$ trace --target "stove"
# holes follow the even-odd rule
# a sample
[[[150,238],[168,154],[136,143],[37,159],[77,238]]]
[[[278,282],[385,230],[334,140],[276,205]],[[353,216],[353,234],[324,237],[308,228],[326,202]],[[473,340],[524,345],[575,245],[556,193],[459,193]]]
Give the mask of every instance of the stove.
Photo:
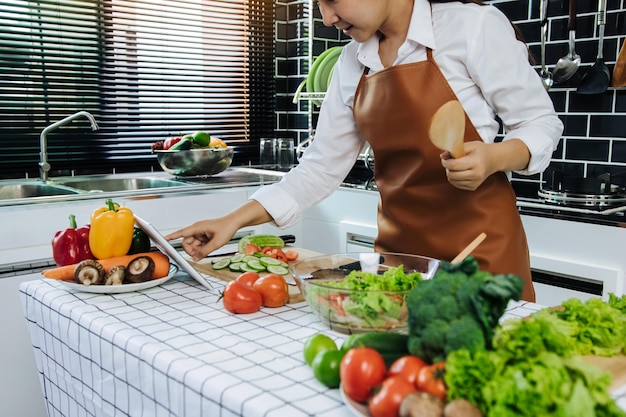
[[[585,176],[569,175],[557,170],[551,172],[548,179],[538,193],[543,200],[549,203],[553,203],[570,207],[579,207],[599,209],[608,209],[616,207],[626,206],[626,173],[615,175],[608,172],[604,172],[598,175]]]

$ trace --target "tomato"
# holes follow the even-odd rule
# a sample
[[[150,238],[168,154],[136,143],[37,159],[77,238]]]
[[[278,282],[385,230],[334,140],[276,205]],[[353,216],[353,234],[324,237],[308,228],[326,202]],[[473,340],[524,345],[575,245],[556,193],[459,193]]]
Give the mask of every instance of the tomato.
[[[386,378],[382,383],[380,390],[369,399],[369,410],[372,417],[397,417],[402,400],[408,395],[417,391],[415,385],[407,380],[401,375],[397,375]]]
[[[445,362],[437,362],[437,363],[423,367],[419,372],[416,384],[417,389],[431,394],[445,400],[447,395],[447,390],[444,379],[445,369]]]
[[[270,257],[286,262],[288,261],[288,259],[285,253],[279,248],[265,246],[261,251],[263,253],[267,256]]]
[[[417,356],[407,355],[395,360],[388,369],[388,376],[399,375],[412,384],[416,384],[417,377],[420,370],[428,364]]]
[[[289,249],[289,250],[284,251],[286,257],[288,261],[293,261],[297,259],[299,255],[299,254],[297,251]]]
[[[234,280],[227,284],[222,294],[224,306],[227,310],[233,313],[250,313],[258,311],[262,304],[262,299],[261,294],[256,291],[251,287],[241,282]]]
[[[177,143],[181,141],[183,139],[180,137],[168,137],[164,142],[163,149],[166,150],[167,150]]]
[[[320,352],[316,355],[311,365],[315,378],[324,385],[329,388],[337,388],[340,384],[340,367],[341,361],[345,353],[335,348],[334,350],[328,350]]]
[[[260,275],[256,272],[252,271],[248,271],[239,275],[235,280],[243,283],[251,287],[252,287],[255,282],[260,278]]]
[[[329,350],[338,350],[337,346],[334,340],[328,336],[324,334],[318,333],[308,338],[304,345],[303,352],[304,358],[306,363],[310,366],[318,353]]]
[[[245,254],[248,255],[254,255],[254,253],[262,251],[261,250],[256,243],[247,243],[245,247]]]
[[[279,307],[285,305],[289,300],[289,293],[288,286],[285,280],[281,275],[275,274],[268,274],[258,279],[253,285],[253,289],[257,291],[262,297],[262,304],[267,307]]]
[[[350,398],[359,402],[364,402],[369,398],[372,391],[384,380],[386,373],[386,366],[383,358],[379,352],[372,348],[366,347],[358,347],[348,350],[341,362],[340,371],[340,376],[345,394]]]

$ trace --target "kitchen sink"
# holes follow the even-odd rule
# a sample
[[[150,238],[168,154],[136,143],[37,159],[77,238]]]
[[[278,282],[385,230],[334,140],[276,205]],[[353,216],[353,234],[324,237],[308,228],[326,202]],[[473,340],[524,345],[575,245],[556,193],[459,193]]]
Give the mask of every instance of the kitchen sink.
[[[80,191],[43,183],[33,182],[31,183],[13,183],[0,185],[0,200],[12,199],[29,198],[33,197],[56,196],[78,194]]]
[[[95,178],[79,178],[60,181],[55,181],[55,183],[85,191],[92,192],[109,192],[135,190],[175,187],[188,185],[181,182],[165,179],[140,177],[133,178],[127,177],[97,177]]]

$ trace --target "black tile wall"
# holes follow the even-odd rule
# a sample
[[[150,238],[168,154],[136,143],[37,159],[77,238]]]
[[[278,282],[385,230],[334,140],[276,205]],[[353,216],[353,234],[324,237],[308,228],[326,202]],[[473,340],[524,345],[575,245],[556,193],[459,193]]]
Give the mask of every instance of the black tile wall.
[[[626,173],[626,88],[609,87],[605,93],[590,95],[579,94],[576,90],[580,82],[596,60],[599,48],[598,29],[596,22],[598,0],[578,0],[575,49],[582,61],[577,73],[568,81],[553,86],[549,92],[557,111],[565,126],[561,141],[553,155],[550,167],[542,174],[529,177],[513,176],[513,184],[519,196],[535,197],[542,183],[549,180],[553,172],[562,171],[568,175],[588,176],[597,175],[603,172]],[[277,59],[277,101],[278,107],[277,134],[293,137],[299,142],[309,137],[316,120],[318,107],[305,100],[293,101],[294,94],[299,84],[305,79],[309,65],[309,0],[283,0],[277,2],[277,45],[281,45]],[[539,64],[540,43],[539,0],[494,0],[488,2],[503,11],[519,28],[532,54]],[[546,47],[546,64],[551,71],[558,60],[567,54],[569,33],[567,27],[569,4],[567,0],[548,0],[548,39]],[[620,49],[625,40],[626,24],[626,6],[624,0],[608,0],[604,41],[602,47],[603,58],[611,73]],[[318,10],[313,10],[313,21],[312,56],[316,57],[327,48],[350,41],[333,27],[327,28],[323,24]]]

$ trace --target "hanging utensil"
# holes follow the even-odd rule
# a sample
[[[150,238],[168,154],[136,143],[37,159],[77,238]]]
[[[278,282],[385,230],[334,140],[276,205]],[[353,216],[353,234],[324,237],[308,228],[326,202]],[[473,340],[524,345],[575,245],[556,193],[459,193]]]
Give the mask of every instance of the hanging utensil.
[[[597,23],[599,36],[597,57],[595,62],[585,75],[578,86],[577,91],[580,94],[597,94],[604,93],[610,85],[610,81],[611,75],[609,69],[605,63],[603,57],[603,52],[604,32],[606,20],[606,0],[599,0],[598,4]]]
[[[568,27],[569,35],[569,50],[567,55],[558,60],[553,71],[553,79],[555,83],[561,83],[570,79],[577,71],[580,65],[581,59],[579,55],[575,51],[574,45],[575,45],[576,22],[577,10],[577,0],[569,0],[569,7]]]
[[[545,52],[547,39],[548,9],[549,0],[540,0],[540,11],[541,33],[541,67],[540,76],[542,80],[544,86],[547,91],[552,87],[553,83],[552,75],[546,66]]]
[[[611,86],[614,87],[621,87],[626,86],[626,38],[622,45],[616,62],[613,71]]]
[[[430,124],[428,134],[431,141],[437,148],[449,152],[453,158],[458,158],[464,156],[465,111],[458,100],[450,100],[442,105],[435,113],[432,118]]]

